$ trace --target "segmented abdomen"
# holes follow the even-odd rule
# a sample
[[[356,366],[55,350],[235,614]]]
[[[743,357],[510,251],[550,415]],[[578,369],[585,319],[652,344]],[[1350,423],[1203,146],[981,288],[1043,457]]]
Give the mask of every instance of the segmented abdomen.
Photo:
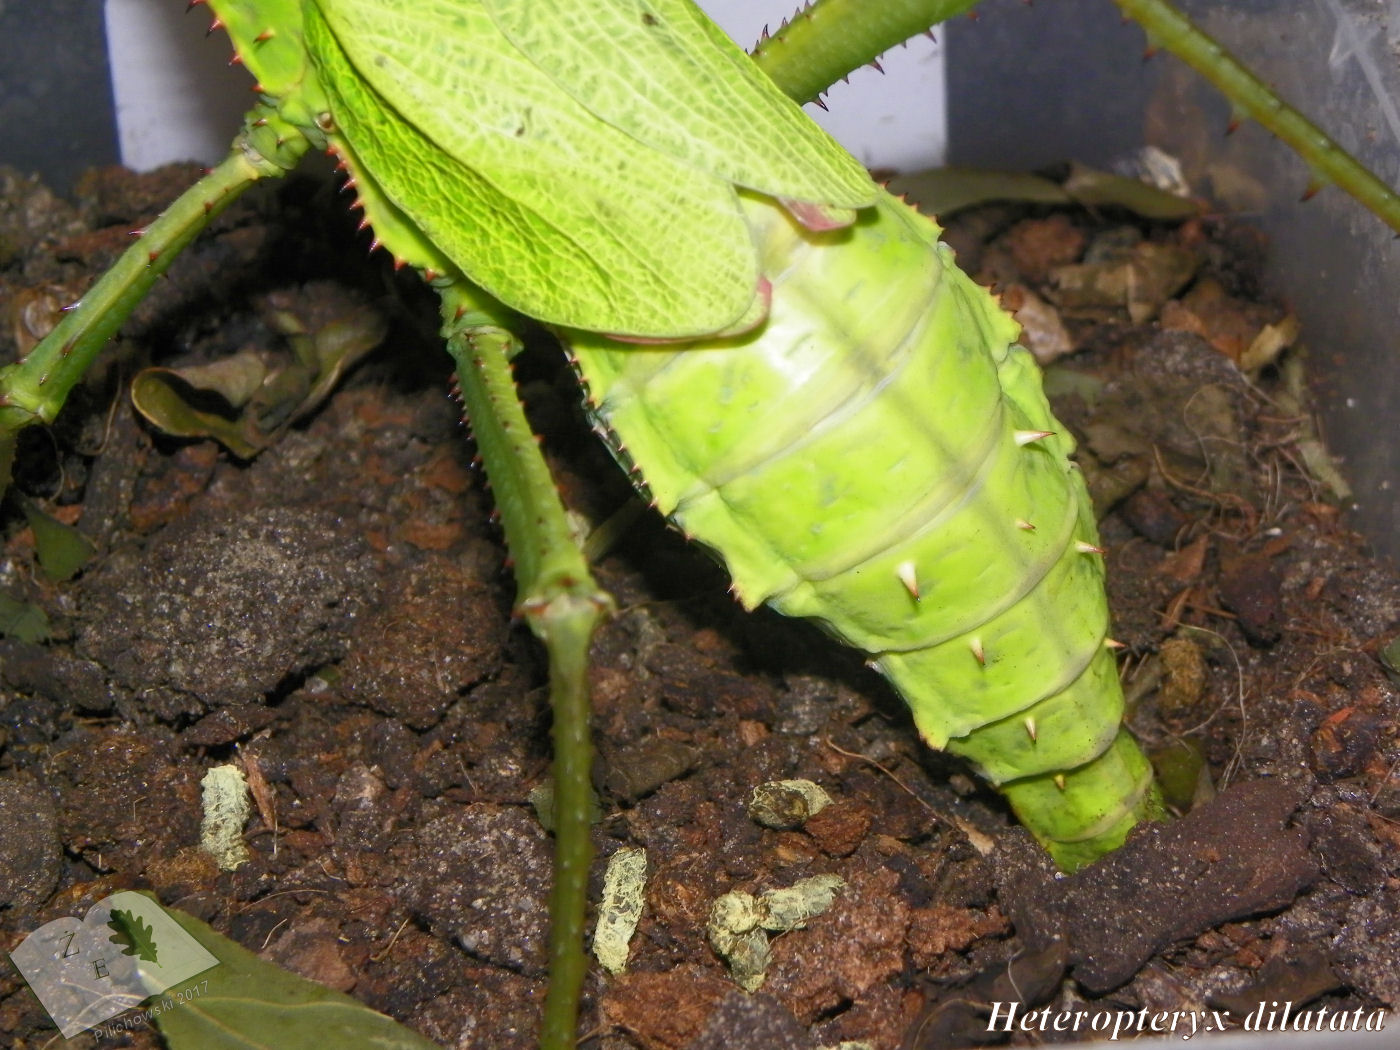
[[[1033,361],[1014,341],[1018,327],[984,291],[958,270],[934,223],[885,195],[853,228],[814,234],[759,197],[743,201],[773,293],[770,315],[761,327],[738,338],[652,347],[617,343],[581,332],[570,338],[596,420],[623,462],[637,470],[660,511],[724,560],[746,607],[766,602],[785,614],[807,617],[866,653],[909,703],[927,743],[967,756],[1007,795],[1018,815],[1064,867],[1076,867],[1115,846],[1153,806],[1149,765],[1121,727],[1122,697],[1112,653],[1105,648],[1108,617],[1092,511],[1066,436],[1050,415]]]

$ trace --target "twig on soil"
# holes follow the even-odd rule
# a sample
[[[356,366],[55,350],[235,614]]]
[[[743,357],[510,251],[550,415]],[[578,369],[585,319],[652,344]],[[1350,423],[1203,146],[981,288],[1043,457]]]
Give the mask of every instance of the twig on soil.
[[[238,911],[247,911],[268,901],[281,896],[304,894],[313,894],[334,895],[334,891],[312,887],[299,887],[290,889],[277,891],[256,898],[239,907]]]
[[[1164,462],[1160,447],[1154,444],[1153,449],[1154,460],[1163,480],[1173,487],[1222,508],[1229,506],[1235,507],[1247,523],[1244,535],[1254,534],[1258,521],[1258,512],[1247,500],[1232,493],[1217,493],[1202,489],[1174,476]],[[1243,538],[1233,533],[1225,533],[1235,539]]]
[[[389,953],[410,921],[410,917],[406,917],[396,929],[389,941],[383,949],[369,956],[370,961],[377,963],[381,962]]]
[[[937,817],[937,811],[896,775],[886,767],[877,761],[863,754],[847,750],[834,743],[828,735],[823,738],[827,746],[841,755],[866,762],[884,774],[916,800],[921,805]]]
[[[1199,588],[1189,586],[1179,593],[1162,613],[1162,629],[1168,632],[1173,631],[1181,622],[1181,613],[1187,609],[1230,621],[1236,621],[1239,617],[1229,611],[1214,606],[1191,600],[1190,595]],[[1184,626],[1192,627],[1195,625],[1185,624]]]
[[[1227,787],[1231,777],[1242,761],[1243,745],[1248,733],[1247,712],[1245,702],[1245,678],[1242,664],[1232,643],[1219,632],[1197,625],[1183,624],[1183,629],[1201,632],[1212,636],[1223,644],[1229,652],[1235,665],[1237,673],[1237,701],[1241,723],[1233,755],[1221,773],[1220,789]],[[1183,737],[1198,733],[1210,724],[1227,706],[1223,701],[1205,720],[1181,733]]]
[[[1400,755],[1396,759],[1389,767],[1385,775],[1380,781],[1370,797],[1370,804],[1374,807],[1378,799],[1400,766]]]
[[[1006,961],[1006,977],[1017,998],[1023,1002],[1025,1001],[1025,996],[1016,980],[1014,973],[1014,964],[1017,958],[1026,950],[1022,947],[1017,949]]]
[[[1232,446],[1247,454],[1253,450],[1247,441],[1233,441],[1221,435],[1201,434],[1192,423],[1188,415],[1192,405],[1198,396],[1206,390],[1206,385],[1196,390],[1182,407],[1180,414],[1182,424],[1195,440],[1198,449],[1204,461],[1206,474],[1209,474],[1212,458],[1208,444],[1212,442],[1227,446]],[[1223,389],[1217,384],[1209,384],[1209,388],[1218,390]]]
[[[259,950],[264,952],[268,947],[275,932],[283,925],[291,921],[289,916],[278,921],[268,932]]]
[[[1320,482],[1314,478],[1312,472],[1305,467],[1288,447],[1296,444],[1296,439],[1276,446],[1271,450],[1286,460],[1293,469],[1294,474],[1304,482],[1308,489],[1309,499],[1313,502],[1320,502],[1322,495]],[[1281,489],[1283,472],[1279,471],[1279,484]]]
[[[102,454],[106,449],[109,443],[117,411],[124,399],[123,394],[126,389],[124,376],[119,373],[115,385],[115,392],[110,400],[106,416],[102,436],[95,449],[88,450],[76,445],[73,451],[81,456],[94,458]],[[60,463],[60,479],[62,479],[62,468]]]

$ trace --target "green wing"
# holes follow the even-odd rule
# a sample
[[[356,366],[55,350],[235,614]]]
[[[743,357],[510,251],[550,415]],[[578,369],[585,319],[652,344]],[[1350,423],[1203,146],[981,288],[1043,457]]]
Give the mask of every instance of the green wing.
[[[778,89],[733,42],[688,0],[484,0],[485,6],[506,37],[566,91],[604,121],[656,149],[741,186],[779,198],[852,209],[873,205],[876,190],[864,169]],[[853,217],[832,217],[843,225]]]
[[[671,2],[652,50],[670,58],[670,72],[630,114],[624,97],[603,105],[578,101],[596,85],[555,80],[554,70],[568,67],[572,21],[583,5],[540,6],[528,53],[514,46],[479,0],[419,0],[412,5],[386,0],[314,0],[305,11],[306,41],[329,98],[335,126],[330,138],[350,155],[367,207],[380,196],[469,278],[515,309],[550,323],[638,337],[673,338],[720,332],[754,316],[759,278],[755,247],[737,200],[735,182],[793,201],[792,210],[810,224],[838,224],[849,217],[843,211],[875,198],[869,178],[821,132],[807,131],[796,107],[774,108],[761,93],[777,91],[724,51],[696,74],[704,55],[715,53],[709,31],[686,4]],[[709,116],[667,133],[659,115],[672,106],[684,110],[697,90]],[[741,105],[750,116],[742,141],[723,139],[715,114]],[[603,32],[633,5],[628,0],[586,5],[600,19],[590,32]],[[370,215],[386,246],[412,261],[421,252],[402,250]],[[782,144],[743,161],[752,141]],[[674,81],[680,70],[702,77],[690,90]]]

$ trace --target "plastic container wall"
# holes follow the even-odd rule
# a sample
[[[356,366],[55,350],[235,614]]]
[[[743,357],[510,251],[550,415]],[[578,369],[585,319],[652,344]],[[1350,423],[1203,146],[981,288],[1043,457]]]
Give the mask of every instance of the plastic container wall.
[[[88,0],[22,0],[18,3],[0,1],[0,162],[25,172],[37,172],[58,189],[66,191],[81,172],[94,165],[114,163],[118,157],[111,114],[110,82],[101,8]]]
[[[1393,232],[1333,187],[1300,204],[1310,179],[1305,165],[1261,128],[1248,122],[1228,136],[1229,107],[1212,88],[1169,55],[1143,60],[1144,36],[1136,27],[1123,24],[1109,0],[1065,0],[1026,8],[1019,0],[986,0],[976,21],[961,20],[947,27],[950,163],[1030,168],[1071,158],[1102,165],[1147,142],[1180,158],[1192,188],[1260,225],[1270,235],[1270,280],[1301,318],[1325,434],[1355,492],[1354,522],[1380,552],[1400,561],[1400,242]],[[1191,1],[1183,6],[1207,30],[1388,183],[1400,188],[1400,2],[1389,0],[1237,0],[1228,4]]]

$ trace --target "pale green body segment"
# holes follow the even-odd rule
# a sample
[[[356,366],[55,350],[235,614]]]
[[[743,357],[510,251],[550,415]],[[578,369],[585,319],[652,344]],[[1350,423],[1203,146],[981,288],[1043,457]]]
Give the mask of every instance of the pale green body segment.
[[[638,470],[659,509],[725,561],[742,602],[812,619],[865,653],[908,702],[928,744],[965,755],[1011,796],[1021,818],[1062,861],[1076,864],[1117,844],[1150,807],[1148,765],[1121,730],[1122,695],[1107,638],[1108,614],[1092,509],[1083,482],[1068,456],[1073,446],[1049,412],[1033,361],[1014,341],[1019,328],[989,296],[956,268],[935,224],[886,195],[850,229],[813,234],[761,198],[744,201],[773,293],[768,321],[750,333],[701,345],[642,349],[579,332],[569,338],[598,423],[623,458]],[[1109,750],[1107,773],[1095,762]]]
[[[1111,653],[1104,649],[1108,619],[1093,523],[1067,437],[1049,433],[1027,444],[1017,435],[1057,430],[1013,321],[956,267],[934,224],[877,189],[861,168],[770,84],[687,0],[309,0],[260,42],[240,20],[241,52],[284,119],[343,157],[377,239],[399,259],[451,282],[467,278],[514,309],[567,330],[600,422],[665,514],[724,558],[742,601],[813,619],[866,654],[908,701],[927,742],[965,755],[1006,792],[1022,820],[1070,868],[1114,847],[1151,806],[1146,761],[1120,730],[1122,698]],[[595,333],[673,341],[654,347],[617,343]]]

